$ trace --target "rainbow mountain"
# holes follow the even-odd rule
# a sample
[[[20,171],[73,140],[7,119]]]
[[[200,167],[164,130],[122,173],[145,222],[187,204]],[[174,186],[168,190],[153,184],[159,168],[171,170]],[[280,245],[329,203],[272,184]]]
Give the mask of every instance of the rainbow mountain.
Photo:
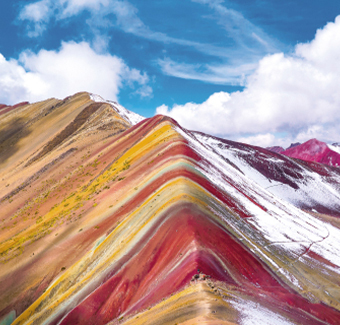
[[[80,324],[340,324],[340,168],[292,158],[261,148],[218,138],[184,129],[169,117],[159,115],[146,119],[96,95],[80,93],[62,100],[52,99],[33,104],[24,103],[11,107],[3,105],[0,110],[0,325]]]

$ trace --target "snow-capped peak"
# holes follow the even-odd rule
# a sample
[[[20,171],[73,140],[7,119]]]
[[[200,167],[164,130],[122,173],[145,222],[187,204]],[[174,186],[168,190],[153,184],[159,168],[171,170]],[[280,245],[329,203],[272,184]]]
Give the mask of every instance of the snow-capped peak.
[[[128,122],[132,125],[138,124],[141,121],[145,119],[146,118],[136,113],[130,111],[125,108],[116,102],[103,99],[101,96],[94,94],[90,94],[91,101],[92,100],[96,102],[101,102],[106,103],[112,106],[114,110]]]

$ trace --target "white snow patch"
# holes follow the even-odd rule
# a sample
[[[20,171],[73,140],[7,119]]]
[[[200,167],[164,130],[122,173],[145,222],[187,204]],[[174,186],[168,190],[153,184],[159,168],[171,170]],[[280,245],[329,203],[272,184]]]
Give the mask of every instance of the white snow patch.
[[[340,147],[335,146],[328,144],[327,143],[328,148],[333,151],[339,154],[340,154]]]
[[[266,325],[291,325],[295,323],[293,323],[283,316],[264,307],[257,303],[250,301],[243,300],[236,301],[231,301],[230,304],[240,313],[238,321],[240,325],[259,325],[257,324]]]
[[[94,94],[90,94],[91,101],[92,100],[96,102],[103,102],[108,104],[112,106],[115,111],[129,123],[132,125],[138,124],[141,121],[145,119],[146,118],[136,113],[130,111],[125,108],[119,104],[115,102],[103,99],[101,96]]]
[[[329,234],[324,240],[313,244],[311,248],[311,250],[323,257],[337,266],[340,266],[340,252],[339,248],[340,242],[340,229],[337,228],[329,224],[325,224],[328,230]],[[340,273],[340,271],[338,268],[337,273]]]
[[[293,282],[293,285],[301,289],[303,289],[300,285],[298,280],[290,273],[286,270],[281,268],[281,269],[278,270],[281,274],[285,276],[292,284]]]

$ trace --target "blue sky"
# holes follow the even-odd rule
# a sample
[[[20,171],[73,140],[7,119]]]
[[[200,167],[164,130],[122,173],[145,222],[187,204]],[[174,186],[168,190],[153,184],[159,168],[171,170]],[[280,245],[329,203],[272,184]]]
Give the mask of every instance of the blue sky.
[[[2,1],[0,5],[1,20],[0,67],[0,101],[11,104],[26,99],[33,101],[53,96],[64,97],[80,90],[95,92],[108,99],[118,100],[124,107],[146,116],[152,116],[156,110],[179,119],[185,126],[236,139],[251,139],[254,143],[267,144],[286,138],[290,141],[313,135],[311,128],[318,129],[317,118],[306,123],[284,123],[271,128],[264,125],[272,120],[258,121],[259,128],[253,128],[246,125],[232,128],[232,132],[225,131],[222,125],[215,130],[212,124],[202,120],[211,107],[203,104],[210,98],[215,107],[222,105],[218,112],[223,115],[228,109],[229,95],[235,94],[232,99],[243,96],[239,101],[241,106],[252,89],[248,89],[257,77],[264,74],[259,68],[259,62],[269,63],[263,58],[275,59],[278,54],[283,55],[276,65],[298,56],[310,64],[307,53],[302,55],[297,49],[300,44],[308,44],[314,40],[317,29],[324,29],[328,23],[334,22],[340,11],[340,2],[333,0],[322,1],[316,0],[283,1],[271,0],[166,0],[160,1],[142,0],[40,0],[36,1]],[[329,141],[339,136],[334,133],[320,136]],[[330,120],[324,119],[322,129],[330,128]],[[198,116],[195,121],[195,114],[184,114],[190,109],[194,109]],[[262,97],[257,101],[267,103],[266,98]],[[247,114],[240,108],[240,114]],[[273,114],[276,120],[281,116]],[[192,108],[191,103],[199,105]],[[232,126],[238,123],[235,119]],[[272,109],[266,106],[268,112]]]

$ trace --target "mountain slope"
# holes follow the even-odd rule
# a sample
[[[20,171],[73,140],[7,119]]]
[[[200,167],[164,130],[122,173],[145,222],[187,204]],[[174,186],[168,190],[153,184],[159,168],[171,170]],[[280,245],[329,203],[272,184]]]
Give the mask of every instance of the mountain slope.
[[[283,147],[279,146],[275,146],[271,147],[267,147],[266,149],[277,153],[282,153],[285,149]]]
[[[41,143],[33,142],[39,132],[25,126],[38,124],[24,124],[16,143],[17,150],[0,165],[4,187],[1,194],[2,228],[0,240],[0,287],[4,289],[0,302],[0,317],[16,324],[198,324],[244,324],[249,320],[256,323],[277,322],[281,324],[336,324],[340,322],[339,265],[340,172],[338,168],[297,161],[266,150],[185,130],[170,118],[161,116],[145,119],[134,125],[109,103],[82,92],[64,101],[51,100],[21,108],[19,115],[30,109],[30,118],[59,104],[52,115],[48,114],[38,119]],[[14,135],[2,138],[12,142]],[[41,127],[54,124],[52,129]]]

